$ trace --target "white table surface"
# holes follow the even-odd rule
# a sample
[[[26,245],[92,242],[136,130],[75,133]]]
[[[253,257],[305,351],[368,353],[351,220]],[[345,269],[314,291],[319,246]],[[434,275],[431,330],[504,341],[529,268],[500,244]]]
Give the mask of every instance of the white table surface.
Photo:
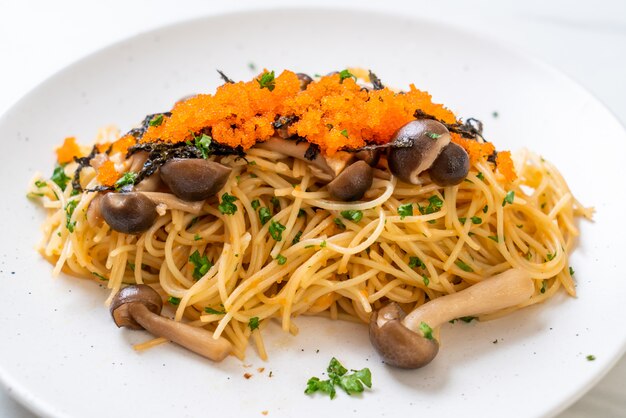
[[[347,6],[358,4],[360,8],[383,11],[396,11],[463,27],[500,40],[539,58],[566,73],[593,93],[626,125],[626,0],[569,1],[561,0],[489,1],[485,0],[403,1],[388,0],[375,2],[351,0],[300,0],[297,5]],[[296,6],[296,2],[287,0],[244,1],[158,0],[109,0],[100,2],[69,0],[0,0],[0,115],[10,108],[19,98],[48,77],[78,59],[109,44],[147,30],[178,21],[219,12],[264,7]],[[626,357],[624,357],[595,387],[559,416],[559,418],[605,417],[626,417]],[[0,417],[30,418],[34,416],[0,388]]]

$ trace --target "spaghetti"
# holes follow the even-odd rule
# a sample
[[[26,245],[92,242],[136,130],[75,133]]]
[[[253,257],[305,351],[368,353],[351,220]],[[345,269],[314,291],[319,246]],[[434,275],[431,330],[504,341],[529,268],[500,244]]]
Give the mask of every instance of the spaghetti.
[[[150,284],[175,310],[174,319],[208,329],[232,342],[235,355],[242,359],[251,338],[261,358],[268,358],[261,334],[271,320],[278,320],[284,331],[297,334],[297,317],[311,315],[367,323],[371,312],[391,300],[410,310],[436,298],[459,291],[511,267],[527,270],[536,283],[534,295],[525,304],[496,313],[500,315],[530,304],[541,303],[563,288],[570,296],[576,293],[568,258],[578,235],[576,217],[591,218],[592,211],[579,205],[555,166],[525,149],[511,156],[500,152],[496,165],[476,148],[491,146],[479,135],[470,140],[452,131],[452,139],[465,147],[472,162],[464,181],[454,185],[439,186],[423,175],[420,185],[409,184],[389,174],[384,157],[375,166],[371,185],[358,202],[334,200],[328,190],[328,180],[309,161],[250,144],[250,131],[246,135],[245,159],[240,152],[227,155],[212,152],[205,158],[232,169],[219,193],[194,205],[175,198],[157,205],[158,217],[144,232],[129,234],[117,231],[90,210],[104,193],[88,191],[125,188],[121,173],[137,172],[145,162],[138,154],[127,156],[128,149],[140,143],[165,143],[165,131],[188,141],[177,124],[148,124],[141,137],[123,136],[121,142],[113,129],[102,131],[87,165],[77,159],[57,168],[52,179],[34,178],[29,193],[48,210],[39,252],[54,265],[54,276],[61,272],[105,282],[113,297],[125,284]],[[342,152],[336,141],[342,125],[331,127],[332,142],[313,132],[306,113],[298,114],[300,125],[289,127],[293,135],[310,134],[322,151]],[[287,94],[279,79],[274,92],[260,88],[262,95],[282,94],[302,108],[305,97],[293,92]],[[304,91],[316,92],[318,88],[337,84],[336,74],[311,83]],[[189,101],[177,105],[165,120],[185,119],[177,108],[195,109]],[[285,111],[285,97],[271,109],[273,121]],[[78,169],[81,192],[69,184]],[[366,129],[362,145],[386,143],[382,137],[368,142]],[[166,341],[158,338],[136,348],[142,349]],[[191,130],[206,132],[207,122],[202,121]],[[388,100],[394,96],[386,90],[378,94]],[[410,110],[428,109],[431,113],[435,105],[430,104]],[[219,101],[213,96],[188,100]],[[67,147],[62,147],[60,155],[67,161]],[[119,149],[113,152],[107,141],[114,142]],[[251,83],[259,88],[263,75]],[[211,140],[220,144],[214,128]],[[199,134],[193,136],[197,150]],[[402,117],[396,125],[407,123]],[[340,81],[354,84],[351,78]],[[81,157],[73,147],[74,157]]]

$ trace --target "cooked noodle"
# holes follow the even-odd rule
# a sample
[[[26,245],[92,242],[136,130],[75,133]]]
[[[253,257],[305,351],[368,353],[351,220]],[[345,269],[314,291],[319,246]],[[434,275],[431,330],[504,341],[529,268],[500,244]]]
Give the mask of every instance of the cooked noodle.
[[[242,359],[251,338],[261,358],[267,357],[261,334],[271,318],[279,322],[283,330],[297,335],[297,318],[304,314],[367,323],[370,313],[388,301],[397,301],[408,311],[434,298],[458,291],[514,266],[528,271],[535,282],[535,294],[523,306],[545,301],[563,288],[569,295],[575,295],[575,285],[570,272],[568,258],[578,235],[576,216],[591,217],[591,211],[579,205],[556,168],[539,156],[523,150],[514,156],[518,179],[507,184],[484,158],[472,166],[466,180],[456,186],[441,187],[427,181],[422,185],[410,185],[394,178],[376,178],[363,200],[355,203],[330,200],[324,184],[306,162],[273,152],[252,147],[244,159],[233,156],[211,157],[234,169],[222,191],[237,197],[235,214],[224,215],[217,208],[217,197],[206,200],[199,215],[180,209],[167,209],[146,232],[132,236],[111,230],[106,222],[90,224],[86,212],[97,193],[82,193],[72,196],[70,186],[63,190],[52,181],[30,187],[48,213],[39,250],[54,266],[54,272],[105,281],[112,297],[124,284],[145,283],[154,287],[162,296],[180,298],[174,318],[214,331],[215,338],[223,336],[234,344],[234,354]],[[194,264],[188,260],[195,251],[206,255],[213,265],[199,280],[193,278]],[[272,220],[263,225],[251,203],[256,199],[272,213]],[[97,187],[96,171],[90,166],[82,171],[83,188]],[[285,226],[280,242],[271,236],[269,229],[274,221]],[[343,216],[341,211],[362,210],[362,219],[356,222]],[[399,216],[398,207],[412,202],[413,215]],[[430,213],[418,211],[439,200],[443,202]],[[248,321],[258,316],[261,326],[252,332]],[[66,209],[69,201],[78,202],[69,220]],[[165,341],[159,339],[136,347],[140,350]],[[77,165],[73,162],[63,168],[70,177]],[[132,162],[118,156],[117,164],[128,168]],[[506,204],[505,197],[514,190],[514,201]],[[71,233],[66,226],[67,222],[76,222]]]

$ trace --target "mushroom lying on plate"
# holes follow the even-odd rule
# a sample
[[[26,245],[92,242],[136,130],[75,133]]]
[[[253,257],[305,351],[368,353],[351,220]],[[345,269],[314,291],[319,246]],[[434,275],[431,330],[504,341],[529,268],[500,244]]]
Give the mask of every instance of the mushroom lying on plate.
[[[215,339],[211,332],[202,328],[190,326],[184,323],[174,321],[161,316],[162,302],[160,295],[149,286],[141,284],[128,286],[120,290],[115,296],[110,307],[110,311],[115,323],[119,327],[126,327],[136,330],[144,329],[156,336],[163,337],[213,361],[221,361],[232,352],[232,344],[222,337]]]
[[[520,269],[511,269],[455,293],[449,294],[425,303],[407,315],[398,304],[394,302],[373,313],[370,319],[370,341],[386,363],[393,366],[410,369],[422,367],[431,362],[438,352],[439,344],[432,335],[433,330],[449,321],[462,317],[488,313],[520,304],[528,300],[534,292],[534,284],[528,273]]]

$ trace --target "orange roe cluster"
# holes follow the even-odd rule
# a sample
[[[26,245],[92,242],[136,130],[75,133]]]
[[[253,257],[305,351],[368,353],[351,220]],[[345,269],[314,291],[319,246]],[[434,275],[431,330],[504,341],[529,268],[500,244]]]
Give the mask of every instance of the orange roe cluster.
[[[497,153],[496,161],[496,165],[499,172],[504,175],[507,182],[511,182],[517,178],[513,162],[511,158],[511,151],[501,151]]]
[[[274,79],[273,89],[262,88],[260,81],[263,75],[249,82],[228,83],[219,87],[214,95],[199,95],[176,104],[167,118],[158,126],[150,126],[141,142],[165,141],[174,143],[188,140],[204,129],[211,127],[211,135],[217,142],[233,147],[242,146],[244,150],[271,137],[275,131],[273,123],[278,115],[295,118],[296,122],[290,125],[288,133],[298,135],[319,146],[324,154],[332,155],[341,148],[357,148],[370,143],[382,144],[389,142],[394,132],[412,119],[417,108],[447,123],[457,122],[454,114],[441,105],[432,103],[430,94],[418,90],[411,84],[409,92],[397,93],[387,89],[367,91],[361,88],[352,77],[343,78],[338,74],[329,75],[309,84],[306,90],[300,92],[300,83],[296,74],[290,71],[285,71]]]
[[[129,148],[137,143],[136,138],[132,135],[125,135],[113,143],[111,149],[111,154],[119,153],[126,154]]]
[[[120,177],[120,173],[118,173],[113,162],[107,159],[97,170],[97,179],[101,185],[108,186],[113,186]]]
[[[83,155],[81,150],[79,146],[76,142],[76,137],[66,137],[61,147],[56,149],[57,158],[58,164],[65,164],[74,161],[74,157],[82,157]]]

